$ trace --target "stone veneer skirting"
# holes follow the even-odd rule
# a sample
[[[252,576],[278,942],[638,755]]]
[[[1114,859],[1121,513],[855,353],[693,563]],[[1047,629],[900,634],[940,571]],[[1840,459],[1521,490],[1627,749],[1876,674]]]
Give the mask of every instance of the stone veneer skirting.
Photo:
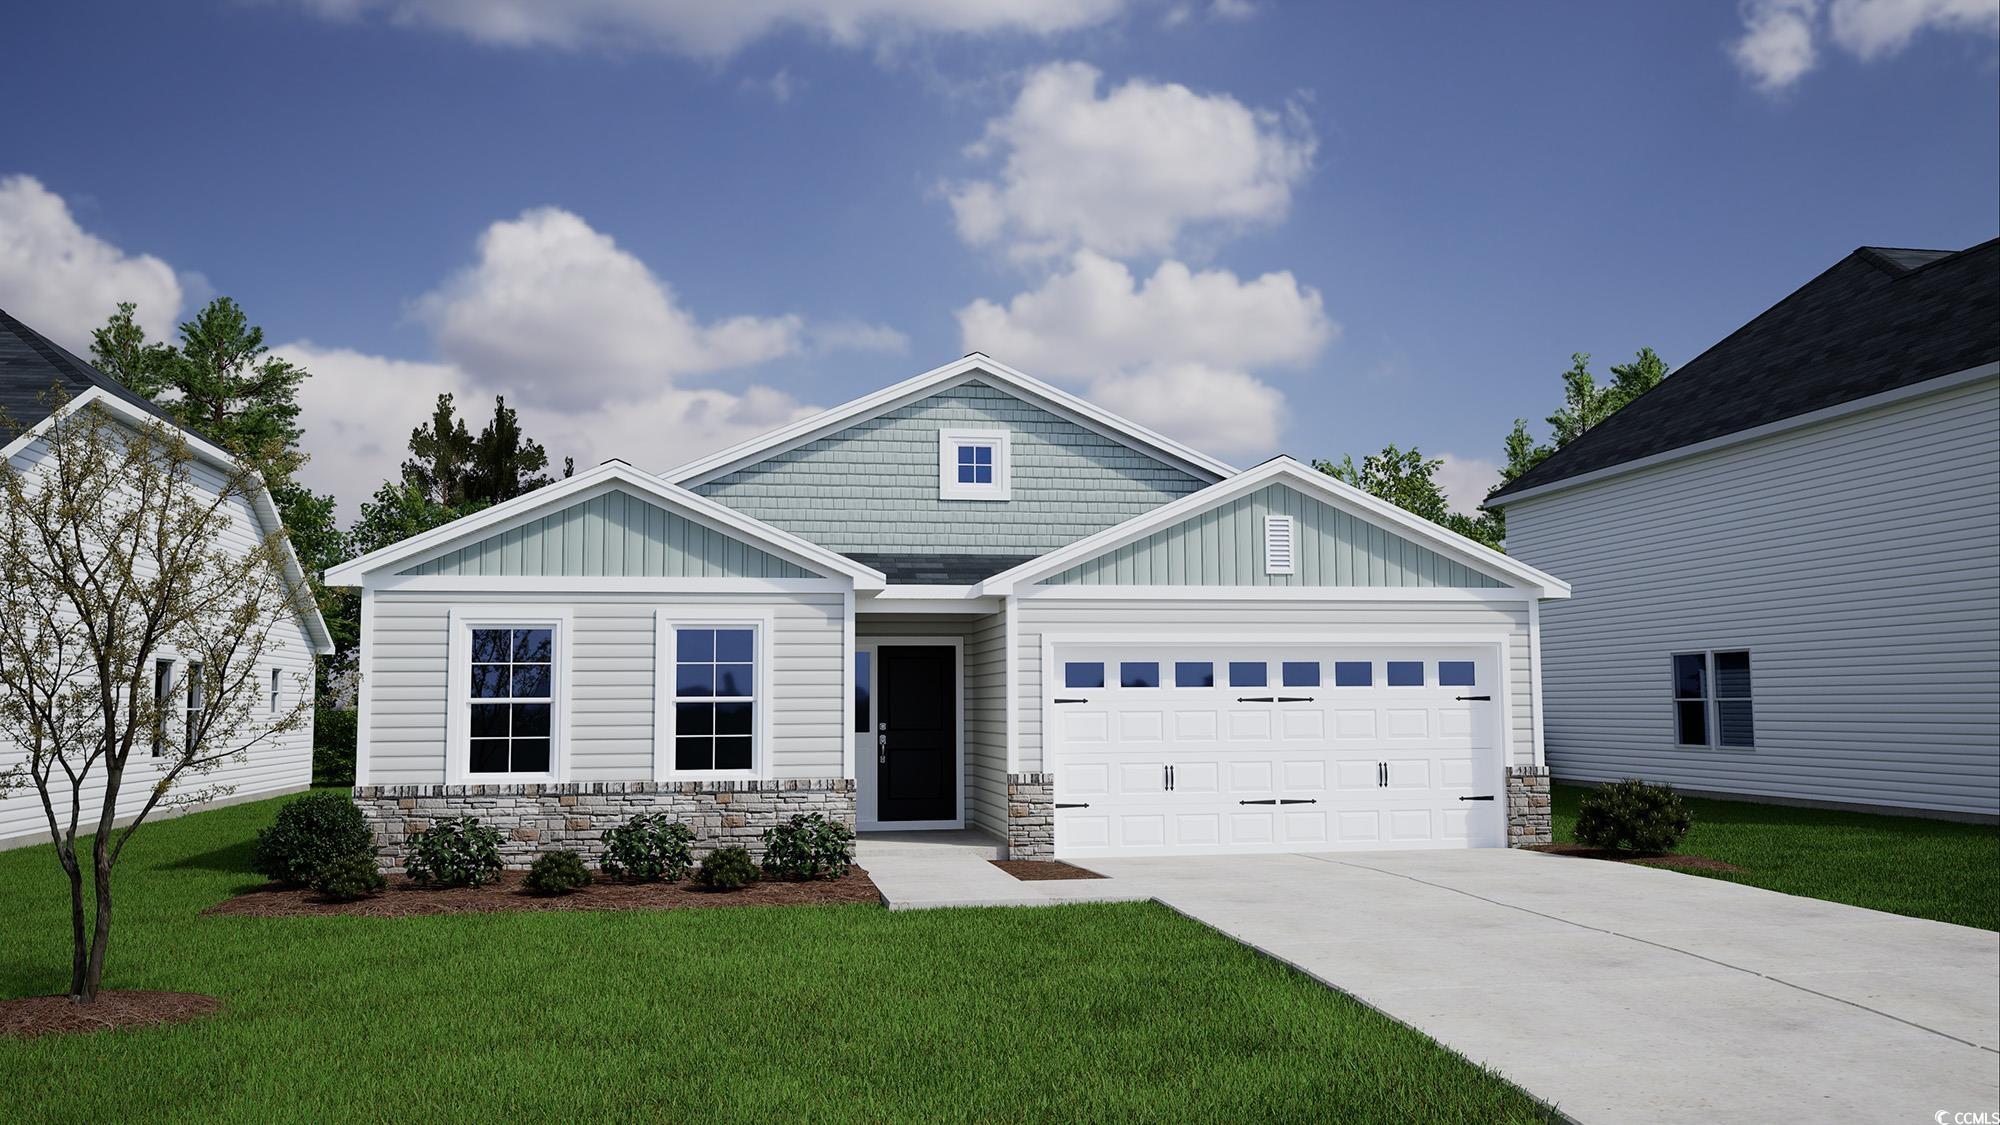
[[[1016,860],[1045,860],[1053,858],[1053,773],[1037,772],[1008,774],[1007,833],[1008,858]]]
[[[378,859],[385,870],[401,870],[409,838],[439,820],[470,815],[503,832],[501,855],[507,868],[526,868],[539,854],[561,850],[578,850],[594,867],[601,852],[603,832],[640,813],[666,813],[694,828],[697,859],[719,846],[740,845],[762,859],[764,830],[793,815],[818,811],[853,828],[856,808],[854,782],[849,779],[785,779],[781,780],[474,785],[372,785],[355,787],[351,794],[373,830]]]
[[[1515,766],[1507,768],[1507,793],[1508,847],[1531,847],[1552,843],[1552,796],[1550,786],[1550,772],[1546,766]]]

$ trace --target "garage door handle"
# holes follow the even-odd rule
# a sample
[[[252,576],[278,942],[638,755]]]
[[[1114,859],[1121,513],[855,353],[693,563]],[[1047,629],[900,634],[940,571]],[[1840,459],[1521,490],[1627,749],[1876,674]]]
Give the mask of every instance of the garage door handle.
[[[1459,701],[1491,701],[1491,695],[1461,695],[1454,698]]]
[[[1083,698],[1055,698],[1052,702],[1056,704],[1075,704],[1088,702],[1088,700]]]
[[[1053,804],[1055,809],[1079,808],[1086,808],[1090,807],[1088,803],[1058,803]]]
[[[1264,805],[1274,805],[1280,803],[1277,799],[1257,799],[1255,800],[1240,800],[1239,805],[1246,805],[1257,804]]]
[[[1495,799],[1493,795],[1479,795],[1477,796],[1462,796],[1458,798],[1461,801],[1492,801]]]

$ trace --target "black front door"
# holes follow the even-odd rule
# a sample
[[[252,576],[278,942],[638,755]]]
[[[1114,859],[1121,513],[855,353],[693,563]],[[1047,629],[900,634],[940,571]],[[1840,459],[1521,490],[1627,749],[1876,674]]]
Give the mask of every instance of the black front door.
[[[956,651],[950,646],[895,646],[881,646],[877,652],[877,821],[953,820],[956,816]]]

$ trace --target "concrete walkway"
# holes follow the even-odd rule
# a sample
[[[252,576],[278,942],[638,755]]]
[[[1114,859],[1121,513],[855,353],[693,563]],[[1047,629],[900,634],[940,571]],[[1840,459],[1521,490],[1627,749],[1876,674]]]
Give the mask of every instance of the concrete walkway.
[[[990,863],[1005,851],[1001,842],[980,832],[956,831],[863,834],[857,839],[856,862],[867,871],[891,910],[973,906],[1043,906],[1074,902],[1146,900],[1151,893],[1115,880],[1022,881]]]
[[[2000,935],[1642,867],[1506,850],[1089,861],[1129,895],[1150,897],[1294,966],[1492,1068],[1581,1122],[1934,1121],[1938,1113],[1992,1112],[2000,1102]]]

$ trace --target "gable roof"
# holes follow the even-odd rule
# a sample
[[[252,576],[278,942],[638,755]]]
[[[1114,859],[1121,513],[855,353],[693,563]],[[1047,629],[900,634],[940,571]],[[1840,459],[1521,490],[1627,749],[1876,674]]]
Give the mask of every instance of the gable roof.
[[[1862,247],[1691,361],[1661,383],[1490,496],[1487,503],[1504,502],[1561,481],[2000,361],[2000,238],[1958,251]]]
[[[49,392],[56,387],[72,399],[94,389],[181,429],[164,410],[103,373],[0,308],[0,443],[9,443],[49,418],[55,409]]]
[[[703,484],[748,465],[888,412],[950,386],[976,379],[994,385],[1110,438],[1184,468],[1204,479],[1219,480],[1236,474],[1233,466],[1107,411],[1079,397],[995,361],[976,351],[958,360],[686,464],[662,475],[683,488]]]
[[[593,491],[618,487],[702,523],[715,526],[809,570],[851,578],[859,590],[879,590],[887,584],[881,572],[619,461],[610,462],[330,568],[324,581],[330,586],[361,586],[367,576],[386,571],[390,573],[536,517],[545,510],[574,503]]]
[[[1016,593],[1016,588],[1054,575],[1277,481],[1311,497],[1386,528],[1513,587],[1529,589],[1542,597],[1568,598],[1571,586],[1553,576],[1413,514],[1287,456],[1282,456],[988,579],[978,591],[985,596]]]

